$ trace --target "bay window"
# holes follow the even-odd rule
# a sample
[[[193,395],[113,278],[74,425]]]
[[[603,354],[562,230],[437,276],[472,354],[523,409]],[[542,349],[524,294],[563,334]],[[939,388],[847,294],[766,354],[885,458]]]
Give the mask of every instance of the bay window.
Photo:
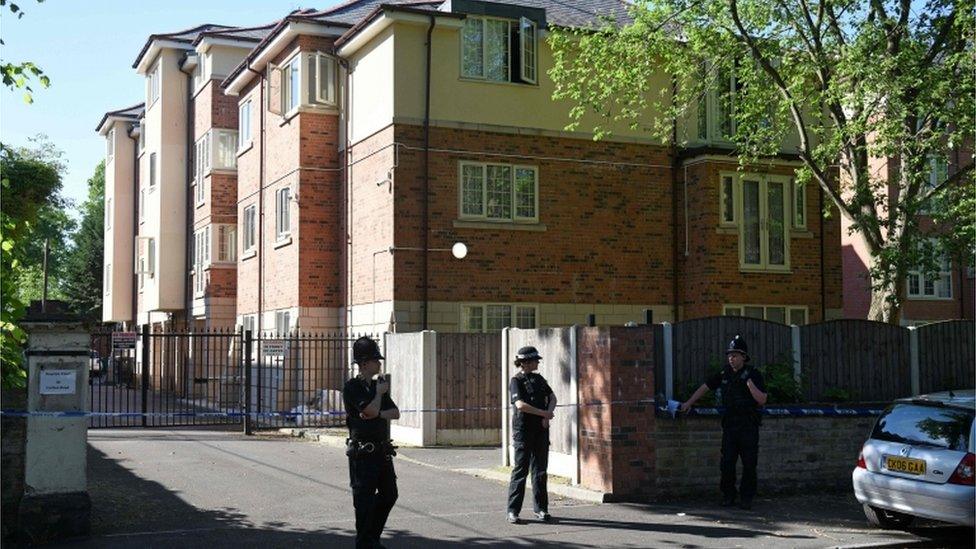
[[[519,20],[488,17],[469,16],[465,19],[461,34],[461,77],[466,78],[480,79],[497,82],[518,82],[534,84],[537,82],[537,50],[538,34],[536,22],[522,16]],[[511,51],[514,46],[518,51]]]
[[[279,90],[276,103],[269,92],[269,110],[278,114],[290,114],[302,106],[315,107],[329,106],[333,107],[338,105],[338,67],[336,59],[330,55],[322,52],[300,52],[279,67],[271,66],[271,88]]]
[[[501,164],[462,162],[460,166],[460,218],[465,219],[482,219],[492,221],[530,222],[538,221],[538,171],[536,167]]]
[[[789,271],[789,239],[790,189],[791,181],[788,177],[762,174],[721,173],[720,178],[720,225],[737,226],[739,239],[739,262],[741,270]]]

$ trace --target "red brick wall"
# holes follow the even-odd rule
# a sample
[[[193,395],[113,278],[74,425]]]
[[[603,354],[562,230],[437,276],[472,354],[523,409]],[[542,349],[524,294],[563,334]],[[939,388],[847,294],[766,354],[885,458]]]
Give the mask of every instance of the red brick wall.
[[[632,499],[645,497],[653,491],[654,481],[655,448],[651,438],[656,428],[653,402],[643,402],[654,396],[653,361],[653,332],[651,328],[598,327],[581,329],[578,344],[579,359],[578,382],[580,403],[601,401],[604,406],[583,406],[579,413],[579,447],[581,483],[584,487],[613,494],[614,499]],[[617,404],[607,405],[614,400]]]
[[[261,101],[256,79],[242,91],[241,100],[254,91],[252,130],[254,146],[238,158],[238,191],[242,202],[236,210],[243,220],[243,208],[251,204],[258,205],[259,182],[263,181],[263,207],[259,207],[259,249],[264,258],[255,257],[239,261],[238,278],[238,314],[248,314],[258,310],[259,267],[263,297],[262,310],[267,311],[283,308],[337,306],[341,304],[340,268],[342,264],[342,249],[341,163],[339,159],[339,126],[337,113],[325,111],[301,111],[288,118],[266,111],[267,101]],[[290,206],[290,244],[276,243],[275,193],[285,187],[290,187],[292,199]],[[293,40],[273,62],[279,64],[298,46],[303,51],[329,49],[331,42],[323,38],[303,36]],[[262,131],[260,117],[262,108],[265,119],[264,138],[264,175],[259,174]],[[237,240],[243,245],[243,226]]]
[[[815,186],[807,185],[806,193],[807,234],[790,233],[790,273],[752,273],[739,271],[739,235],[719,233],[719,209],[720,171],[736,171],[737,161],[728,162],[708,161],[691,165],[679,172],[678,202],[679,206],[679,227],[677,235],[679,276],[679,302],[684,309],[682,319],[723,314],[723,304],[802,305],[809,307],[809,323],[821,320],[821,302],[829,309],[842,308],[842,285],[839,217],[835,212],[827,221],[820,216],[819,195]],[[824,226],[823,270],[825,274],[825,301],[821,294],[821,255],[819,235],[821,222]],[[793,175],[790,167],[748,169],[749,173],[766,173]],[[685,237],[684,177],[687,173],[687,224],[688,254],[685,256]]]
[[[393,213],[393,189],[408,178],[402,170],[396,168],[393,183],[376,184],[385,180],[387,172],[394,164],[394,128],[390,126],[350,147],[350,179],[349,200],[352,204],[350,225],[351,243],[351,304],[371,303],[374,298],[378,301],[389,301],[393,296],[392,260],[390,253],[378,253],[393,246],[395,227]],[[398,252],[403,259],[416,261],[418,253],[408,252]]]
[[[429,253],[429,300],[521,301],[567,303],[669,303],[671,298],[671,240],[670,165],[666,149],[644,145],[439,128],[431,128],[431,147],[435,149],[483,152],[430,152],[430,248],[449,249],[455,241],[464,241],[470,250],[466,259],[459,261],[446,252]],[[455,227],[453,222],[459,218],[458,194],[459,190],[458,162],[463,160],[533,165],[539,169],[539,221],[546,226],[545,232]],[[424,247],[422,235],[423,155],[422,148],[422,128],[398,124],[395,129],[396,141],[402,144],[394,187],[396,201],[394,242],[397,247]],[[423,300],[423,252],[396,252],[396,300]],[[388,228],[378,224],[374,240],[383,241]],[[362,191],[371,195],[382,194],[382,188]],[[355,192],[371,185],[362,183]]]

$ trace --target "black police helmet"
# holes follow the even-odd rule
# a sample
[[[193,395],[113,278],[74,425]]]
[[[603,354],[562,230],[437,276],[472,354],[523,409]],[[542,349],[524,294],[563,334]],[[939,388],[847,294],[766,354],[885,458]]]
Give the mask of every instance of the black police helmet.
[[[353,343],[353,360],[357,365],[369,360],[381,360],[385,358],[381,353],[378,345],[374,340],[367,336],[362,336]]]
[[[520,364],[522,362],[536,360],[541,360],[542,356],[538,352],[536,348],[532,346],[526,346],[519,349],[516,355],[516,364]]]
[[[745,341],[740,335],[736,335],[730,342],[725,354],[736,352],[743,354],[747,363],[750,359],[748,352],[748,347]]]

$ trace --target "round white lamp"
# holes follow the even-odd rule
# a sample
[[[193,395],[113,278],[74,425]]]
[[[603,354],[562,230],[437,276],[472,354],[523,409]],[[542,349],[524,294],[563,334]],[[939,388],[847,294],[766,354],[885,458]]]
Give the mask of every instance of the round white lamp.
[[[465,258],[468,252],[467,246],[462,242],[458,242],[453,245],[451,250],[453,256],[457,259],[461,259]]]

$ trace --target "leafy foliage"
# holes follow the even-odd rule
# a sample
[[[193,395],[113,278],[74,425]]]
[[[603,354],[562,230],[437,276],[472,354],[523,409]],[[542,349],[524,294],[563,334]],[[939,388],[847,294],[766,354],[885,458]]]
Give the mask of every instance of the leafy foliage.
[[[767,404],[789,404],[801,402],[803,398],[802,386],[795,378],[792,364],[781,362],[773,362],[765,365],[761,370],[765,383],[768,397]]]
[[[28,104],[33,103],[33,89],[30,84],[35,78],[44,89],[50,86],[50,78],[34,62],[26,61],[17,63],[5,61],[0,64],[0,73],[2,77],[3,85],[9,89],[20,89],[24,90],[23,100]],[[18,5],[7,0],[0,0],[0,11],[5,6],[19,19],[24,16],[24,12]],[[0,45],[4,44],[3,40],[0,40]],[[40,3],[44,0],[36,0]]]
[[[920,229],[919,214],[936,207],[939,196],[959,189],[972,197],[973,158],[965,155],[956,173],[930,179],[932,159],[947,159],[951,152],[972,144],[976,106],[976,56],[972,56],[975,23],[973,0],[929,0],[922,4],[889,0],[655,0],[637,0],[632,9],[633,23],[623,26],[608,23],[599,29],[557,29],[549,36],[555,63],[549,74],[556,84],[554,98],[570,101],[570,128],[591,125],[597,138],[607,136],[616,124],[646,130],[664,143],[672,143],[710,94],[717,94],[716,104],[730,114],[729,128],[722,128],[743,165],[777,154],[788,137],[798,145],[792,151],[804,162],[797,174],[799,184],[815,183],[863,239],[871,255],[872,319],[898,323],[906,271],[919,267],[932,274],[939,268],[934,256],[921,243],[931,236]],[[935,216],[943,225],[935,231],[973,248],[973,209],[950,199]],[[887,158],[894,169],[879,176],[873,163]]]
[[[104,206],[105,172],[104,162],[100,162],[88,182],[88,198],[81,206],[82,218],[80,226],[74,237],[74,246],[65,266],[66,274],[63,285],[64,291],[74,311],[94,320],[101,319],[103,282],[102,278],[104,243]]]

